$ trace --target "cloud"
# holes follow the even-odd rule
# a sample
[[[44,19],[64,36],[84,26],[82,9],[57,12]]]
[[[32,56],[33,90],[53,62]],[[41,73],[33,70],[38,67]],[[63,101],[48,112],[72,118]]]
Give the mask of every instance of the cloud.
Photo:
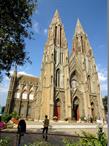
[[[0,86],[0,91],[1,93],[5,93],[8,92],[9,84],[3,85],[2,83]]]
[[[107,72],[106,68],[102,68],[100,64],[98,66],[97,64],[98,75],[100,83],[101,91],[101,95],[103,96],[107,95]]]
[[[98,72],[98,74],[100,82],[105,82],[107,79],[107,77],[105,73],[103,72]]]
[[[5,106],[8,93],[9,87],[9,78],[8,77],[4,77],[3,81],[0,83],[0,105]]]
[[[33,75],[25,72],[23,71],[19,71],[18,70],[17,75],[25,75],[35,77],[37,77]],[[11,76],[13,75],[14,71],[15,70],[11,70],[10,72]]]
[[[31,74],[29,74],[23,71],[21,71],[17,73],[19,74],[17,75],[25,75],[35,77],[37,77]]]
[[[37,8],[36,7],[35,14],[38,14],[39,12]]]
[[[44,27],[40,25],[39,22],[38,22],[34,20],[33,25],[33,31],[37,33],[38,34],[42,35],[46,35],[48,31],[47,28],[42,28]]]
[[[37,33],[39,34],[40,32],[40,27],[38,22],[34,22],[33,26],[33,30]]]
[[[0,84],[0,94],[7,93],[9,88],[9,82],[10,80],[6,75],[3,80]]]
[[[48,31],[47,29],[44,29],[44,34],[46,35]]]

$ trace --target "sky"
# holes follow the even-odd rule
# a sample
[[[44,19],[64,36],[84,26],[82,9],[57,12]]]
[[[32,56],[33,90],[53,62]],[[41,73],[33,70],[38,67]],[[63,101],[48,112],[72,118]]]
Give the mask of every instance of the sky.
[[[87,35],[90,42],[91,47],[92,47],[95,60],[97,67],[100,82],[101,90],[101,96],[103,96],[107,95],[107,1],[105,0],[37,0],[38,2],[38,6],[34,13],[32,17],[32,30],[34,34],[32,40],[25,40],[26,46],[26,51],[28,52],[32,62],[32,65],[28,63],[23,66],[24,67],[20,66],[18,68],[18,72],[25,74],[31,74],[35,76],[40,76],[40,72],[43,52],[45,43],[46,43],[47,37],[47,31],[52,19],[56,9],[57,9],[60,15],[61,20],[64,26],[65,31],[68,43],[69,54],[71,54],[72,46],[72,40],[74,33],[77,20],[79,18],[82,25]],[[5,76],[1,84],[0,82],[0,103],[3,107],[6,103],[7,94],[9,87],[9,78]],[[14,72],[12,68],[11,73]]]

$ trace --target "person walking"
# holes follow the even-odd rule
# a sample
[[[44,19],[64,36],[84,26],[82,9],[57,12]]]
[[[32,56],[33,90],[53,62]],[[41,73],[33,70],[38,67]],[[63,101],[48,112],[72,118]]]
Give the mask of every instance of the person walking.
[[[49,120],[47,115],[45,115],[44,123],[43,134],[43,138],[45,138],[46,142],[48,137],[47,136],[48,132]]]

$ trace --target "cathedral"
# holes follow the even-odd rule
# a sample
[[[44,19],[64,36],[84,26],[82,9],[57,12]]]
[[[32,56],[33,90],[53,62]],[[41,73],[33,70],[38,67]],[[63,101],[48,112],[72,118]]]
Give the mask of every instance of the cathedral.
[[[48,115],[49,119],[53,120],[54,116],[58,120],[63,120],[68,119],[78,121],[84,118],[88,119],[90,117],[95,118],[99,118],[104,119],[104,110],[101,96],[100,95],[100,85],[97,72],[95,60],[92,49],[89,42],[87,35],[84,30],[78,18],[72,42],[72,51],[70,55],[68,49],[67,41],[63,25],[60,18],[58,11],[56,10],[50,25],[48,29],[48,36],[47,40],[45,44],[41,68],[41,76],[37,78],[38,77],[23,75],[16,72],[15,70],[11,78],[10,83],[5,111],[6,113],[10,113],[14,111],[18,113],[21,117],[36,120],[40,120],[44,119],[45,115]]]

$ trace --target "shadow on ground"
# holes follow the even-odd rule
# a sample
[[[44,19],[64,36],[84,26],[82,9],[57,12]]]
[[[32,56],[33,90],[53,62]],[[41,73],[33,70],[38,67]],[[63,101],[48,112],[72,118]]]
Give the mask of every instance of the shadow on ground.
[[[49,143],[49,145],[54,146],[64,146],[63,140],[69,138],[73,143],[79,140],[79,137],[74,135],[69,135],[65,132],[58,132],[60,131],[53,133],[53,132],[51,129],[48,134],[48,138],[47,142],[45,142],[45,138],[44,140],[42,134],[42,129],[38,129],[37,132],[27,131],[25,135],[24,133],[24,137],[23,135],[21,139],[21,145],[19,146],[24,146],[24,144],[28,145],[28,144],[39,141],[43,141],[44,143]],[[10,143],[8,146],[17,146],[18,136],[17,132],[12,132],[4,131],[2,132],[1,133],[1,137],[7,137],[5,136],[9,137],[11,142]]]

